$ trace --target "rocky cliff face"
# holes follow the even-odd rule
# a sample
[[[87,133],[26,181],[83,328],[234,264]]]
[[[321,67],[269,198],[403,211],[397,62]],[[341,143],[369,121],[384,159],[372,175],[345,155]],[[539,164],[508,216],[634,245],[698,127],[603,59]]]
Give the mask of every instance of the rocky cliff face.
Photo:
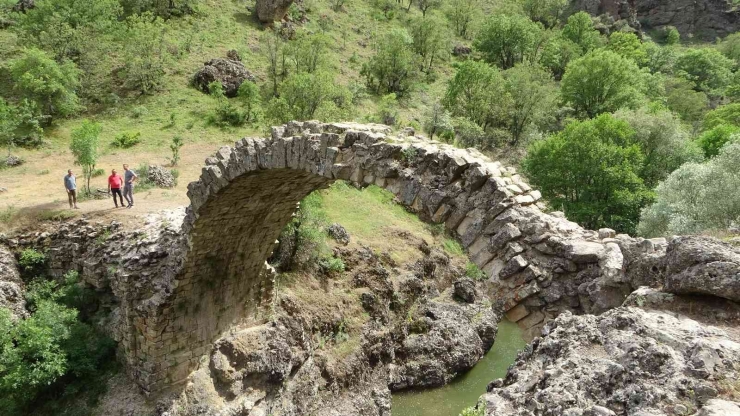
[[[624,20],[634,26],[637,22],[645,30],[658,29],[667,26],[673,26],[677,28],[683,37],[690,37],[706,41],[713,41],[719,37],[723,37],[740,30],[740,13],[731,1],[725,0],[574,0],[571,5],[573,11],[583,10],[594,16],[607,15],[616,20]]]

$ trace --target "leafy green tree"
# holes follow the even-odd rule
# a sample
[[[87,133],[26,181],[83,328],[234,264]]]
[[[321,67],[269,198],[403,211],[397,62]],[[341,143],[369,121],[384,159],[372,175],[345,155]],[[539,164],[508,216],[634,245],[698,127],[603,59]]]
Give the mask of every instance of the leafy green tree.
[[[666,32],[665,41],[667,45],[677,45],[679,44],[681,39],[679,31],[674,27],[670,26],[666,28]]]
[[[524,16],[516,15],[493,15],[487,21],[477,36],[473,46],[481,52],[485,60],[504,69],[510,68],[533,55],[541,35],[541,27]]]
[[[740,132],[740,127],[733,125],[720,124],[706,131],[697,139],[697,143],[701,148],[708,159],[716,156],[719,154],[721,148],[727,143],[738,140]]]
[[[596,50],[570,63],[562,79],[561,90],[564,101],[570,105],[578,112],[588,117],[593,117],[602,113],[615,111],[619,108],[633,106],[641,99],[643,87],[639,69],[635,63],[611,51],[605,50]]]
[[[590,15],[585,12],[579,12],[570,16],[562,30],[563,36],[581,47],[582,51],[585,53],[601,46],[602,42],[601,36],[595,28]]]
[[[732,79],[732,70],[735,63],[726,57],[720,52],[712,48],[702,48],[698,49],[690,49],[678,58],[676,63],[676,67],[677,74],[694,83],[696,89],[710,94],[721,95],[723,91],[730,83]]]
[[[326,35],[322,33],[309,34],[308,32],[302,31],[296,37],[296,39],[286,44],[286,53],[291,61],[296,72],[302,72],[313,73],[325,66],[328,60],[328,51],[332,40]]]
[[[653,73],[661,73],[669,75],[675,75],[675,65],[680,55],[679,49],[672,46],[661,46],[653,42],[647,42],[644,44],[647,55],[645,66]]]
[[[215,113],[209,116],[209,122],[221,126],[240,126],[244,124],[247,115],[240,109],[232,104],[232,103],[225,95],[223,86],[220,81],[214,81],[209,84],[209,93],[216,101]]]
[[[530,146],[527,157],[523,161],[524,171],[536,187],[541,190],[552,206],[565,211],[569,218],[593,229],[608,227],[625,232],[634,232],[639,216],[640,208],[649,202],[650,194],[639,175],[645,160],[639,145],[632,140],[634,132],[626,122],[619,120],[608,114],[604,114],[595,119],[572,122],[561,132],[541,141],[537,141]]]
[[[170,55],[167,50],[168,43],[166,37],[168,27],[162,18],[156,17],[149,13],[145,13],[141,15],[131,15],[126,19],[125,39],[123,55],[125,64],[124,69],[126,88],[145,94],[150,94],[160,89],[164,81],[164,76],[171,59]]]
[[[422,13],[423,16],[426,16],[427,12],[431,10],[438,9],[442,6],[444,0],[416,0],[418,7]]]
[[[467,39],[472,35],[472,28],[476,20],[482,9],[482,5],[481,0],[449,0],[445,9],[445,12],[452,25],[456,34],[461,37]]]
[[[638,230],[639,234],[649,237],[702,233],[712,231],[725,231],[736,225],[740,217],[740,176],[737,171],[740,164],[740,143],[735,142],[724,145],[717,156],[704,163],[687,163],[674,172],[657,187],[655,203],[643,210]]]
[[[476,123],[466,117],[455,117],[453,120],[453,127],[457,145],[464,147],[472,147],[480,149],[486,149],[489,145],[489,140],[484,130]]]
[[[542,128],[553,121],[557,106],[557,86],[548,72],[539,66],[527,64],[520,64],[504,72],[506,88],[511,99],[511,104],[509,108],[506,124],[511,135],[510,145],[515,145],[519,143],[526,131],[532,127],[538,127]]]
[[[624,57],[632,60],[639,65],[644,65],[647,61],[648,57],[646,47],[635,34],[622,32],[613,32],[609,38],[609,42],[607,48]]]
[[[732,103],[717,108],[707,113],[704,119],[703,128],[707,130],[722,125],[727,125],[740,126],[740,103]]]
[[[435,135],[442,135],[449,131],[453,130],[452,122],[450,113],[447,111],[441,103],[436,102],[428,111],[425,117],[423,128],[425,132],[429,135],[430,139],[434,139]]]
[[[653,188],[672,172],[685,163],[703,160],[700,149],[691,139],[690,134],[685,129],[680,119],[672,111],[660,110],[652,110],[644,107],[636,110],[621,110],[615,113],[615,118],[627,122],[634,131],[634,140],[640,147],[645,157],[643,166],[639,174],[648,188]]]
[[[455,76],[450,80],[442,102],[454,117],[465,117],[479,126],[484,130],[490,126],[494,125],[505,116],[510,101],[501,72],[496,68],[484,63],[470,60],[464,62],[458,66]]]
[[[177,165],[180,159],[180,150],[184,144],[183,138],[177,135],[174,136],[170,145],[170,149],[172,153],[172,156],[170,160],[171,164],[173,167]]]
[[[740,33],[734,33],[729,35],[720,42],[717,46],[718,50],[722,53],[728,58],[732,60],[738,64],[740,64]]]
[[[666,97],[666,104],[668,108],[675,112],[685,121],[695,126],[700,123],[707,111],[709,106],[709,100],[707,96],[704,92],[694,90],[691,82],[682,78],[671,77],[665,81]]]
[[[564,74],[568,64],[572,61],[582,56],[582,51],[579,45],[561,35],[557,35],[552,37],[545,42],[539,55],[539,61],[541,65],[550,70],[556,80],[560,80]]]
[[[553,28],[558,24],[568,4],[568,0],[523,0],[523,4],[522,4],[524,11],[532,21],[541,23],[548,28]]]
[[[374,44],[374,55],[362,66],[361,75],[365,77],[368,88],[379,94],[395,93],[400,97],[411,88],[411,82],[415,76],[415,56],[412,48],[413,40],[405,29],[392,29],[384,34]]]
[[[373,7],[382,13],[384,18],[388,20],[392,19],[395,15],[400,5],[397,0],[370,0]]]
[[[79,72],[74,63],[68,60],[58,63],[41,50],[33,48],[24,49],[19,58],[10,61],[9,68],[14,83],[14,87],[21,97],[28,100],[34,104],[47,124],[51,123],[53,116],[70,116],[81,109],[75,90],[79,85]]]
[[[280,84],[287,76],[289,72],[289,65],[290,59],[283,41],[276,31],[263,34],[260,40],[262,51],[266,57],[268,62],[268,76],[271,86],[271,90],[269,96],[273,97],[278,95],[278,88]]]
[[[290,120],[308,120],[313,119],[321,107],[328,102],[332,101],[337,95],[337,87],[333,76],[326,72],[321,71],[314,73],[298,73],[290,75],[279,87],[279,98],[273,98],[268,107],[268,118],[281,122],[286,122]]]
[[[238,90],[238,98],[239,100],[245,108],[245,121],[250,123],[259,120],[261,109],[261,98],[259,89],[255,83],[249,81],[245,81],[240,86]]]
[[[431,14],[428,16],[420,18],[412,19],[410,23],[410,31],[413,41],[412,45],[415,52],[421,56],[423,63],[422,67],[425,72],[431,72],[434,64],[436,60],[446,57],[450,50],[451,36],[445,19],[435,14]]]
[[[97,123],[92,122],[88,120],[83,120],[82,124],[77,128],[72,131],[71,138],[70,149],[75,159],[75,163],[83,168],[83,174],[86,184],[86,189],[87,193],[91,193],[90,182],[99,156],[98,152],[99,136],[103,128]]]

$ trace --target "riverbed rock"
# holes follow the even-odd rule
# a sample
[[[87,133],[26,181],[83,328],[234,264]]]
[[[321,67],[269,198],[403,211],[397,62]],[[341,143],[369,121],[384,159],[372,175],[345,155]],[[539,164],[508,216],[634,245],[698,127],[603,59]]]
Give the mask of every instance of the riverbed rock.
[[[227,97],[235,97],[241,84],[246,81],[255,82],[256,78],[253,75],[244,65],[241,61],[232,59],[220,58],[215,58],[205,62],[204,67],[199,70],[194,76],[193,83],[198,89],[205,93],[209,93],[209,85],[213,82],[217,81],[221,83],[223,87],[224,93]]]
[[[666,267],[665,290],[672,293],[683,294],[702,294],[716,296],[740,302],[740,250],[728,244],[713,238],[692,236],[674,238],[669,244],[665,260]]]
[[[534,340],[520,355],[505,377],[491,383],[487,394],[483,396],[487,406],[486,415],[655,415],[674,414],[678,405],[699,408],[708,407],[722,386],[739,376],[740,344],[737,332],[706,324],[683,315],[656,310],[645,310],[633,307],[618,307],[599,316],[589,315],[576,316],[566,312],[544,327],[542,337]]]
[[[476,299],[476,288],[475,283],[472,279],[466,278],[454,282],[454,294],[456,298],[464,302],[469,303],[474,303]]]

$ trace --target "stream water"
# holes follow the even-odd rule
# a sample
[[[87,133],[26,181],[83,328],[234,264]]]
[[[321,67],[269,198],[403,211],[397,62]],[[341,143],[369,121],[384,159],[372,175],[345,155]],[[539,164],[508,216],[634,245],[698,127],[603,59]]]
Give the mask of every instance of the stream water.
[[[392,393],[392,416],[457,416],[464,408],[474,405],[480,396],[485,393],[487,384],[493,380],[504,376],[509,366],[515,361],[517,354],[526,344],[522,338],[522,331],[516,324],[504,319],[499,323],[497,336],[494,344],[490,351],[475,365],[473,369],[456,379],[448,385],[438,388]]]

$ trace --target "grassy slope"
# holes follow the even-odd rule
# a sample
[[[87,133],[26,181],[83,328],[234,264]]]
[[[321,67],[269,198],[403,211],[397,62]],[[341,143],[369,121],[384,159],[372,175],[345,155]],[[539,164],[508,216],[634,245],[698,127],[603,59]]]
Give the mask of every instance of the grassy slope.
[[[180,185],[174,191],[154,190],[148,192],[149,208],[158,209],[187,203],[184,194],[187,183],[198,178],[203,159],[221,145],[230,144],[240,137],[264,134],[265,126],[223,129],[206,124],[206,116],[216,105],[211,98],[189,86],[190,77],[209,59],[225,56],[229,49],[238,50],[246,67],[257,76],[259,84],[266,82],[267,62],[260,49],[260,38],[265,30],[254,18],[249,9],[254,3],[237,0],[203,0],[200,13],[195,16],[169,21],[169,40],[183,50],[190,49],[174,62],[167,75],[164,90],[151,96],[123,97],[118,104],[102,109],[93,109],[75,118],[59,121],[45,133],[46,146],[40,150],[31,151],[20,149],[14,151],[28,162],[23,167],[0,171],[0,185],[9,191],[0,194],[0,231],[25,223],[18,220],[26,214],[64,209],[66,197],[58,184],[67,169],[73,166],[73,159],[68,149],[70,132],[85,118],[91,118],[102,124],[100,167],[107,171],[125,162],[135,167],[144,163],[167,164],[170,155],[169,144],[173,136],[180,135],[185,141],[180,169]],[[362,83],[359,72],[362,63],[372,56],[371,46],[373,35],[395,27],[404,27],[409,14],[402,10],[392,21],[377,20],[370,5],[365,0],[349,0],[340,13],[330,9],[328,0],[311,0],[308,15],[309,21],[302,26],[305,30],[320,31],[318,21],[323,16],[331,22],[326,33],[334,40],[330,61],[341,84]],[[414,92],[402,101],[401,124],[418,123],[426,108],[443,92],[446,81],[454,71],[449,61],[440,64],[435,81],[430,84],[419,82]],[[142,144],[123,151],[109,144],[117,134],[129,131],[142,133]],[[16,54],[18,46],[14,33],[0,30],[0,59],[6,61]],[[368,96],[355,110],[355,121],[370,121],[376,112],[378,97]],[[83,206],[83,212],[97,212],[109,206],[90,203]],[[106,188],[103,176],[93,179],[92,187]],[[421,13],[412,7],[411,15]],[[173,114],[175,123],[170,122]]]

